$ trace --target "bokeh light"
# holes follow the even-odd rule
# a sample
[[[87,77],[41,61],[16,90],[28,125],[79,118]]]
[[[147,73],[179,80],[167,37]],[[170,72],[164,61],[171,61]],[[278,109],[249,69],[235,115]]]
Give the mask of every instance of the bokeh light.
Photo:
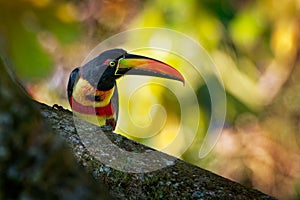
[[[5,49],[17,75],[28,91],[37,100],[51,105],[58,104],[70,109],[66,97],[66,86],[70,71],[81,64],[91,50],[100,42],[119,32],[134,28],[153,27],[167,28],[184,33],[203,46],[217,66],[225,86],[227,103],[226,124],[218,143],[211,153],[201,160],[198,155],[211,114],[211,104],[207,84],[202,77],[192,76],[196,71],[186,71],[191,86],[197,93],[199,108],[188,107],[187,112],[193,113],[194,109],[199,109],[201,119],[197,121],[199,131],[196,138],[180,158],[246,185],[253,187],[282,199],[299,199],[300,195],[299,133],[300,129],[300,90],[299,86],[300,66],[299,54],[300,16],[300,4],[298,0],[278,1],[271,0],[257,1],[218,1],[214,0],[162,1],[114,0],[110,1],[100,0],[69,1],[37,0],[19,0],[17,1],[0,1],[0,26],[1,48]],[[149,140],[149,134],[136,139],[158,149],[164,149],[177,129],[180,118],[176,101],[172,102],[173,94],[165,88],[155,85],[142,87],[133,97],[150,105],[157,102],[165,106],[169,113],[165,124],[165,133],[157,135],[156,139]],[[130,104],[129,110],[132,116],[141,115],[146,116],[139,119],[138,125],[142,127],[148,126],[151,121],[162,121],[164,111],[159,107],[154,107],[149,117],[149,108],[134,110]],[[145,41],[152,45],[160,44],[166,49],[173,49],[175,44],[165,35],[152,34],[128,39],[127,43],[132,45]],[[163,60],[175,66],[180,71],[190,63],[167,52],[151,52],[145,52],[151,57]],[[190,57],[197,56],[190,46],[179,41],[181,49]],[[186,139],[183,135],[177,148],[169,149],[171,154],[178,155],[176,151],[185,145]],[[191,113],[190,123],[194,123]],[[128,88],[132,85],[128,79]],[[152,98],[143,98],[145,94]]]

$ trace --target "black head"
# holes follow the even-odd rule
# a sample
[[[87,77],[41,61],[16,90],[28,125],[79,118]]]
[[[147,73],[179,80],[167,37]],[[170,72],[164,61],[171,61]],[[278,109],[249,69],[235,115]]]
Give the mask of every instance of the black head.
[[[113,50],[108,50],[103,52],[98,56],[97,57],[90,61],[82,67],[81,68],[82,74],[81,74],[84,79],[88,81],[91,85],[99,90],[108,90],[114,87],[116,78],[120,77],[119,75],[115,75],[117,68],[119,59],[125,56],[126,52],[125,50],[121,49],[111,49]]]
[[[111,49],[103,52],[98,56],[86,64],[80,69],[82,77],[90,83],[91,85],[99,90],[108,90],[114,87],[116,83],[116,79],[124,75],[136,75],[153,76],[171,79],[180,81],[184,83],[184,79],[182,75],[175,69],[169,65],[163,62],[148,57],[137,55],[127,53],[124,49]]]

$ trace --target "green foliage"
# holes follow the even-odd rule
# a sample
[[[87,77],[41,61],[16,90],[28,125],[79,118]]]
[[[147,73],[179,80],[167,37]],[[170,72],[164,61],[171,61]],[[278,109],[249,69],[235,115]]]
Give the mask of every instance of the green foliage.
[[[49,73],[53,64],[53,63],[50,57],[41,46],[38,41],[35,35],[25,30],[17,31],[11,33],[10,37],[12,38],[10,46],[11,58],[14,62],[14,66],[16,66],[16,73],[24,79],[32,79],[40,77],[46,77]],[[21,31],[21,37],[19,34]]]
[[[79,37],[79,32],[78,25],[71,20],[65,22],[63,17],[58,11],[67,3],[65,2],[40,1],[42,2],[32,0],[28,2],[22,1],[13,2],[7,1],[0,1],[0,36],[5,38],[5,46],[9,53],[9,57],[13,60],[16,72],[22,79],[26,80],[47,77],[53,68],[54,64],[53,58],[50,53],[56,39],[63,44],[73,42]],[[67,11],[64,15],[68,16]]]

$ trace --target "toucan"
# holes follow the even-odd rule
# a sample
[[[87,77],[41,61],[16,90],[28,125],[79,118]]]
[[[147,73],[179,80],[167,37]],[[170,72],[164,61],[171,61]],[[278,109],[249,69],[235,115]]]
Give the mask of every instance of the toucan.
[[[83,66],[75,68],[70,75],[67,87],[67,93],[69,102],[72,109],[77,115],[79,115],[86,120],[105,128],[115,129],[117,120],[118,110],[118,101],[116,80],[124,75],[137,75],[152,76],[170,79],[180,81],[184,83],[184,77],[173,67],[161,61],[140,55],[131,54],[122,49],[111,49],[103,52]]]

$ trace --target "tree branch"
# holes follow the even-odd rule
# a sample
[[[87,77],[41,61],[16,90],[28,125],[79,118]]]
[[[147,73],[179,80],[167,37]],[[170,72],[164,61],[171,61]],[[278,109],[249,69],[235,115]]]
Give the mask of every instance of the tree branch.
[[[256,190],[248,188],[193,165],[152,149],[136,142],[130,140],[120,135],[110,132],[102,133],[99,127],[90,124],[74,117],[70,111],[55,107],[52,108],[46,105],[40,104],[41,111],[46,120],[50,122],[55,132],[65,138],[71,147],[78,162],[97,180],[101,183],[105,183],[114,197],[118,199],[157,199],[161,198],[166,199],[275,199]],[[160,162],[166,161],[166,167],[153,171],[153,162],[146,163],[142,162],[139,167],[143,168],[140,173],[131,173],[138,171],[132,163],[131,157],[126,157],[117,163],[121,166],[123,170],[117,170],[111,167],[116,157],[115,152],[112,147],[116,145],[124,150],[141,154],[145,152],[155,152],[156,157],[151,159],[160,159]],[[101,147],[110,161],[97,159],[91,154],[95,154],[92,149],[87,149],[82,142],[79,132],[87,135],[93,133],[95,138],[90,140],[97,140],[97,134],[103,134],[112,142],[108,145]],[[81,124],[74,126],[74,120],[76,124]],[[142,174],[143,170],[148,172]]]

